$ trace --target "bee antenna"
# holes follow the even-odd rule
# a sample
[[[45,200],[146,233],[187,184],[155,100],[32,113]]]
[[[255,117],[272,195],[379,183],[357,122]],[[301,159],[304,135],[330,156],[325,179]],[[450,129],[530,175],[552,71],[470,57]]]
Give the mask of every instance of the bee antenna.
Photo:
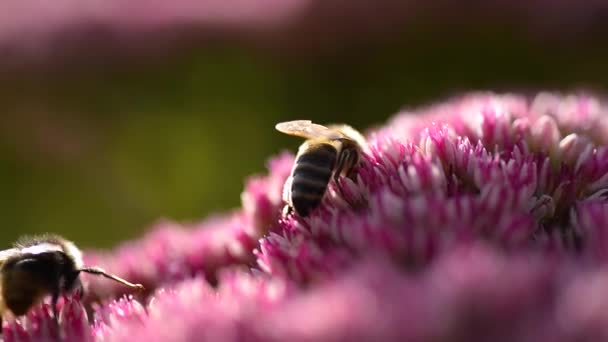
[[[122,284],[131,288],[135,288],[139,290],[145,290],[144,286],[140,284],[135,284],[128,281],[112,274],[107,273],[106,271],[98,267],[84,267],[75,271],[78,273],[82,272],[102,276]]]

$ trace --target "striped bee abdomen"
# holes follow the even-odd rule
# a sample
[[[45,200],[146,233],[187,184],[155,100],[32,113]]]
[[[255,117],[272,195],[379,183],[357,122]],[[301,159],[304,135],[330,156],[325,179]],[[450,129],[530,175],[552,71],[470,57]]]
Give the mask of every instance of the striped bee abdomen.
[[[334,169],[337,157],[337,151],[332,145],[320,143],[321,144],[311,144],[302,152],[298,155],[293,172],[293,178],[291,186],[291,203],[296,212],[301,216],[306,216],[321,203]]]

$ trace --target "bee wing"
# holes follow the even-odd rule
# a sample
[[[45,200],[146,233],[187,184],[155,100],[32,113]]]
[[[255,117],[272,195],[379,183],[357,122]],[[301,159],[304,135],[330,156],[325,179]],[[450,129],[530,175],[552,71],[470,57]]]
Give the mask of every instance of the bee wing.
[[[278,123],[274,128],[281,132],[290,135],[297,136],[308,139],[326,138],[332,140],[343,138],[343,135],[339,132],[331,129],[322,125],[316,124],[309,120],[297,120]]]
[[[20,253],[20,250],[17,248],[10,248],[12,249],[8,249],[0,251],[0,266],[9,258]]]

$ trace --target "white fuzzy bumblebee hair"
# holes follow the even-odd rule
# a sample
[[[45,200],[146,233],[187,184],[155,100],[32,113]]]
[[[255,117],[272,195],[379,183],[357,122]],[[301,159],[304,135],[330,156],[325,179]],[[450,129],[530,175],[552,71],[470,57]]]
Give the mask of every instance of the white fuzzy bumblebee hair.
[[[44,234],[39,236],[25,236],[19,239],[15,245],[15,249],[17,249],[23,253],[37,254],[45,252],[56,251],[60,251],[66,254],[69,258],[73,260],[77,269],[83,268],[82,252],[78,249],[74,243],[57,235],[49,234]]]

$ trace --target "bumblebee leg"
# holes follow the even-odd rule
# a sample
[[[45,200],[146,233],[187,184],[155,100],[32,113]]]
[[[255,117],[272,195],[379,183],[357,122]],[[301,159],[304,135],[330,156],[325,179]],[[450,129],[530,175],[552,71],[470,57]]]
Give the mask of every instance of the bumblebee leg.
[[[282,212],[282,216],[285,218],[292,214],[293,210],[293,208],[289,205],[287,204],[283,207]]]
[[[57,333],[59,333],[60,329],[59,328],[59,323],[58,319],[59,317],[58,308],[57,306],[60,293],[59,289],[54,289],[52,295],[52,301],[51,301],[53,316],[55,327],[57,329]]]
[[[79,299],[77,300],[82,300],[84,297],[84,287],[80,281],[76,287],[75,286],[74,293],[75,297]]]

